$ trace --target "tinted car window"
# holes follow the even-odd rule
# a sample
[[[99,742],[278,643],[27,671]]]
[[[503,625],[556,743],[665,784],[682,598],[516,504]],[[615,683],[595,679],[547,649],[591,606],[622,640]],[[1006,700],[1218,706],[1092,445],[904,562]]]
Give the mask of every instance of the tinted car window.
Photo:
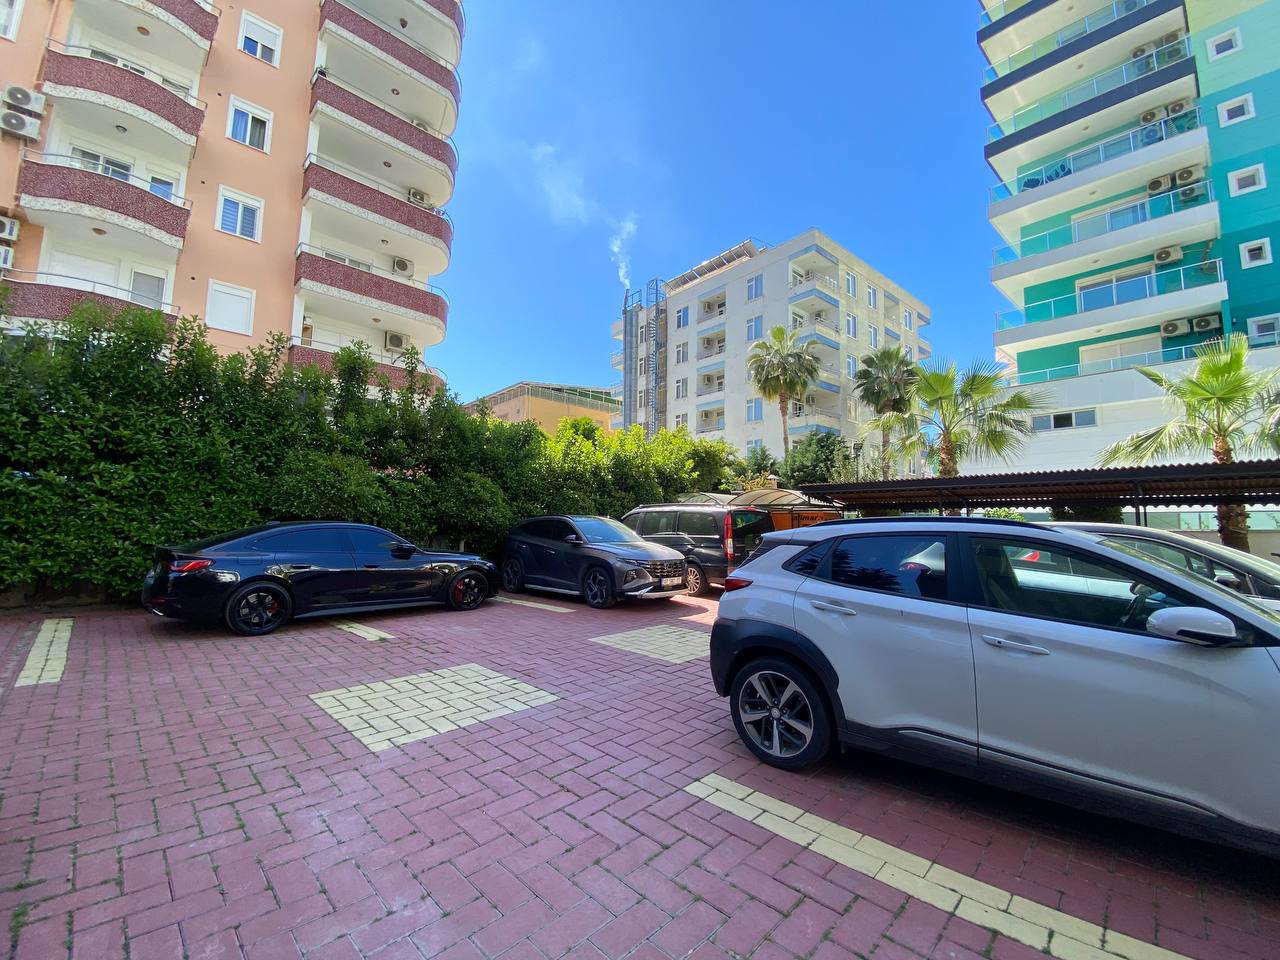
[[[1103,542],[1113,546],[1118,545],[1127,546],[1162,560],[1181,569],[1185,569],[1203,577],[1213,576],[1212,566],[1205,558],[1163,543],[1136,538],[1109,538]]]
[[[524,534],[535,537],[556,540],[562,540],[573,532],[572,528],[566,521],[555,518],[540,518],[526,522],[521,529]]]
[[[603,517],[574,517],[575,522],[579,530],[589,543],[610,543],[639,541],[640,537],[632,530],[615,520]],[[566,523],[565,537],[573,532]]]
[[[355,551],[362,553],[389,553],[391,545],[400,542],[383,531],[366,528],[349,528],[347,532]]]
[[[679,531],[690,536],[718,536],[721,531],[721,524],[717,515],[708,511],[689,511],[679,513]]]
[[[945,538],[933,535],[912,536],[863,536],[846,538],[837,545],[831,559],[830,576],[832,581],[853,588],[874,590],[906,596],[943,600],[948,599],[945,561],[946,557]]]
[[[750,552],[758,545],[762,536],[774,530],[772,515],[764,511],[745,511],[740,510],[731,512],[734,547],[740,551]]]
[[[642,514],[638,531],[644,536],[674,532],[676,527],[677,515],[674,511],[662,510],[654,510]]]
[[[814,545],[805,550],[786,564],[786,568],[802,576],[813,576],[817,571],[831,546],[831,541],[827,540]]]
[[[349,548],[344,530],[339,529],[317,528],[291,530],[263,538],[260,542],[267,549],[279,552],[316,552],[320,553],[339,552],[347,552]]]

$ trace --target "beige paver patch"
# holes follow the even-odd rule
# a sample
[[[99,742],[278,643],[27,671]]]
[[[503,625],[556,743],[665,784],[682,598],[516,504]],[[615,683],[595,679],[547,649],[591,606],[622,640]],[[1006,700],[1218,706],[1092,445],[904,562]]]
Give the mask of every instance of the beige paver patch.
[[[539,602],[508,597],[495,597],[491,598],[496,602],[522,606],[532,608],[544,610],[557,613],[570,613],[574,612],[574,608]]]
[[[14,686],[24,686],[58,682],[61,678],[65,668],[68,645],[74,618],[52,618],[43,621]]]
[[[626,632],[591,638],[594,642],[672,663],[683,663],[709,656],[710,635],[705,632],[667,625],[656,625]]]
[[[1112,931],[974,879],[879,840],[864,835],[807,812],[794,819],[787,815],[797,808],[714,773],[685,787],[686,791],[774,833],[911,896],[1063,960],[1190,960],[1183,955]]]
[[[439,734],[552,702],[559,698],[555,695],[477,664],[464,664],[455,667],[312,694],[311,699],[372,751],[377,751],[425,739]]]
[[[336,620],[331,622],[333,626],[367,640],[374,641],[381,641],[395,639],[392,635],[372,627],[351,621],[341,620]]]

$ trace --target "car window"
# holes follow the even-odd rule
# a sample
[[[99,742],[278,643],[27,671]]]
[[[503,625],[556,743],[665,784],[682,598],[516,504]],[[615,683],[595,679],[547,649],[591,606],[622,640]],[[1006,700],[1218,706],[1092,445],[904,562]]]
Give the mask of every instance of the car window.
[[[377,553],[384,554],[389,553],[391,545],[401,542],[386,532],[369,528],[347,528],[347,534],[351,541],[353,549],[359,553]]]
[[[1167,544],[1141,538],[1119,537],[1110,537],[1101,541],[1109,546],[1128,547],[1162,560],[1180,569],[1184,569],[1203,577],[1213,577],[1213,566],[1203,557]]]
[[[844,538],[836,545],[830,561],[830,578],[833,582],[853,588],[873,590],[907,596],[938,600],[948,600],[946,569],[946,545],[944,536],[924,534],[892,536],[857,536]]]
[[[971,550],[984,606],[1015,613],[1063,620],[1112,629],[1145,630],[1149,615],[1163,608],[1194,605],[1192,598],[1111,560],[1015,539],[976,538],[971,541]]]
[[[644,536],[671,533],[675,531],[677,519],[677,515],[674,511],[666,510],[656,510],[643,513],[638,530]]]
[[[557,532],[562,524],[567,528],[567,524],[554,518],[537,518],[524,523],[518,531],[524,535],[537,538],[552,539],[557,539]],[[566,536],[567,532],[561,535]]]
[[[679,513],[678,528],[680,532],[692,536],[719,536],[721,526],[717,514],[707,511],[688,511]]]
[[[645,514],[637,513],[632,513],[624,517],[622,522],[631,529],[638,531],[641,522]]]
[[[751,510],[752,511],[737,510],[732,512],[732,532],[735,549],[741,553],[748,553],[756,548],[764,535],[774,530],[772,515],[765,511]]]
[[[805,577],[812,576],[816,573],[827,553],[832,541],[826,540],[813,545],[796,556],[784,566],[791,571]]]
[[[640,537],[634,531],[617,521],[606,517],[575,517],[574,520],[581,534],[589,543],[614,543],[639,541]],[[563,537],[575,532],[566,524]]]
[[[311,529],[290,530],[266,537],[260,541],[266,549],[278,552],[310,552],[321,553],[346,552],[350,550],[346,537],[345,531],[339,528],[309,528]]]

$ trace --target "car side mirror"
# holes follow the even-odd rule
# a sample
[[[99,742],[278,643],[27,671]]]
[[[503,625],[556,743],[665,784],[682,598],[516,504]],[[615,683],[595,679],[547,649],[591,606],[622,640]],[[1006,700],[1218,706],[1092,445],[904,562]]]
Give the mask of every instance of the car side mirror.
[[[579,545],[583,542],[577,534],[571,534],[564,537],[564,542],[571,545]]]
[[[1147,626],[1148,632],[1171,639],[1206,646],[1220,646],[1236,640],[1238,636],[1235,624],[1230,618],[1212,609],[1191,607],[1171,607],[1155,611],[1148,617]]]
[[[408,559],[415,555],[418,551],[416,547],[410,544],[395,543],[390,546],[390,551],[393,556],[398,559]]]
[[[1226,571],[1220,571],[1214,575],[1214,581],[1221,586],[1230,589],[1238,591],[1242,589],[1243,583],[1241,579],[1233,573]]]

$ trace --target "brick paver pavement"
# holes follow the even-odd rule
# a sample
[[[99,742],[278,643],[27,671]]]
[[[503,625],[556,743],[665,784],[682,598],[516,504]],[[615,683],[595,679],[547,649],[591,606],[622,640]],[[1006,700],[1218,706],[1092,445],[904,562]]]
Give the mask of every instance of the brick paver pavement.
[[[14,686],[45,618],[35,615],[0,618],[0,960],[247,958],[514,960],[723,959],[1028,960],[1047,947],[1065,960],[1092,957],[1272,960],[1280,956],[1280,868],[1272,861],[1072,811],[872,757],[850,754],[806,775],[787,775],[756,763],[736,739],[725,703],[713,695],[704,655],[684,662],[662,627],[707,632],[715,601],[628,605],[600,613],[555,597],[558,610],[498,603],[468,614],[441,609],[352,618],[378,636],[319,620],[293,624],[271,638],[247,639],[124,612],[75,615],[59,679]],[[369,709],[405,721],[455,710],[450,677],[526,696],[500,715],[401,743],[359,740],[319,698],[414,681]],[[631,634],[619,647],[592,640]]]

